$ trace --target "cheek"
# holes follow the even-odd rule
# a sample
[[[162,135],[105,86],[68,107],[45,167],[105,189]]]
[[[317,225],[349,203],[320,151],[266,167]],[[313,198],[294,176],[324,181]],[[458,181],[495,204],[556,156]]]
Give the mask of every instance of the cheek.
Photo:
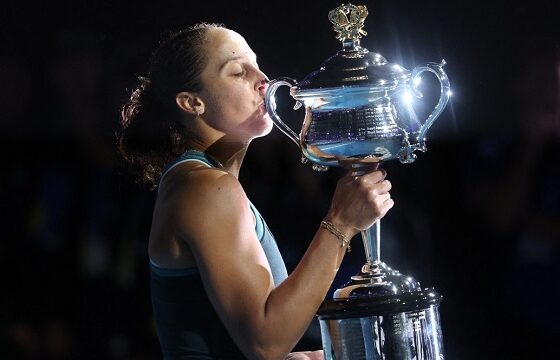
[[[229,91],[221,91],[220,93],[216,93],[215,102],[214,100],[215,105],[219,111],[222,115],[231,118],[234,118],[230,120],[242,120],[242,118],[247,117],[252,109],[248,100],[247,96],[243,96],[244,92],[240,89],[230,88]]]
[[[224,91],[216,89],[213,93],[209,93],[210,95],[206,97],[204,118],[207,123],[217,130],[224,132],[229,132],[231,126],[236,126],[235,123],[241,116],[242,111],[240,102],[238,98],[236,98],[235,93],[231,91]]]
[[[207,89],[207,98],[209,100],[207,105],[213,109],[209,110],[219,110],[226,109],[236,104],[236,95],[238,92],[230,87],[220,86],[220,84],[217,84],[211,88]]]
[[[251,97],[247,88],[246,84],[230,82],[215,81],[215,82],[207,86],[203,94],[205,102],[205,108],[206,120],[214,126],[221,129],[222,131],[227,130],[228,124],[232,126],[239,125],[250,119],[255,111],[255,109],[251,101]]]

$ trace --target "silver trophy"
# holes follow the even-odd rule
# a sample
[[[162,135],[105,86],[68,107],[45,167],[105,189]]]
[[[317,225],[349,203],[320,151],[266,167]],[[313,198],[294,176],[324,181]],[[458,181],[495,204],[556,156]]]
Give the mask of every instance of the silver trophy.
[[[270,82],[265,98],[267,110],[276,126],[299,146],[302,152],[302,162],[311,161],[314,170],[322,171],[334,166],[341,166],[351,170],[355,176],[360,176],[387,161],[398,159],[402,164],[416,161],[416,151],[426,152],[425,136],[432,124],[445,108],[451,93],[448,78],[442,68],[446,62],[420,64],[410,71],[397,64],[390,63],[382,56],[360,46],[360,38],[367,33],[362,29],[368,12],[364,5],[343,4],[329,12],[328,17],[344,47],[334,55],[325,60],[319,70],[310,73],[300,82],[290,78],[278,78]],[[444,359],[438,308],[442,298],[433,288],[421,288],[418,281],[391,268],[380,260],[380,223],[378,220],[369,230],[361,232],[367,260],[359,273],[352,277],[346,286],[334,292],[334,300],[325,300],[318,312],[325,358],[334,360],[389,359]],[[440,95],[433,110],[423,122],[416,117],[409,100],[423,97],[417,88],[423,72],[431,72],[440,81]],[[275,93],[280,86],[290,86],[290,94],[296,101],[295,109],[305,106],[305,117],[299,136],[283,122],[276,112]]]

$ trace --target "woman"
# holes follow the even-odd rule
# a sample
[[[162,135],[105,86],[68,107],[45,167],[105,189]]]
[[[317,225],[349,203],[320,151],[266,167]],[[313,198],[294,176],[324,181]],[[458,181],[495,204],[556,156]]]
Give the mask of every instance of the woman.
[[[343,258],[350,239],[361,230],[368,228],[394,205],[389,193],[391,186],[381,169],[358,178],[347,175],[339,180],[329,210],[300,262],[289,277],[273,237],[258,212],[250,202],[238,180],[239,169],[251,140],[268,134],[272,127],[263,102],[268,79],[260,69],[254,53],[240,34],[215,24],[200,24],[174,34],[160,44],[152,56],[148,78],[141,78],[139,86],[123,109],[122,129],[118,136],[120,149],[124,157],[146,182],[159,184],[149,242],[149,253],[152,278],[152,299],[158,334],[164,357],[170,359],[323,359],[322,352],[290,353],[307,328],[328,291]]]

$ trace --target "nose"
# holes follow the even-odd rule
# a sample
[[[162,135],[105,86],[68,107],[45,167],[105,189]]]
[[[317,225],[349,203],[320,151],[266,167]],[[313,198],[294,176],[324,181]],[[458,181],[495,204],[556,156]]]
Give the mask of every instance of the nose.
[[[268,87],[269,78],[263,73],[261,72],[262,78],[261,76],[259,81],[257,81],[257,90],[261,96],[264,96]]]
[[[260,83],[259,82],[258,90],[260,95],[263,96],[264,96],[268,87],[268,81],[267,83],[266,79],[262,79]]]

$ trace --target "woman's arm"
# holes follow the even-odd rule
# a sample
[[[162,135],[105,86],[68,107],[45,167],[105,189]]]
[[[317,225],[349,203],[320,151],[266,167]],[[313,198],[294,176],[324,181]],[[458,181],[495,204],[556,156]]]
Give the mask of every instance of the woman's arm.
[[[180,236],[189,246],[194,255],[211,302],[234,340],[246,356],[251,359],[284,359],[304,333],[328,291],[344,256],[345,250],[338,238],[323,228],[319,228],[301,261],[285,281],[275,288],[267,260],[256,236],[254,220],[245,194],[237,179],[227,174],[212,169],[187,176],[183,185],[174,197]],[[384,180],[384,172],[377,171],[358,178],[347,176],[339,181],[330,210],[326,217],[349,237],[372,225],[375,220],[383,216],[393,204],[389,194],[390,183]]]

